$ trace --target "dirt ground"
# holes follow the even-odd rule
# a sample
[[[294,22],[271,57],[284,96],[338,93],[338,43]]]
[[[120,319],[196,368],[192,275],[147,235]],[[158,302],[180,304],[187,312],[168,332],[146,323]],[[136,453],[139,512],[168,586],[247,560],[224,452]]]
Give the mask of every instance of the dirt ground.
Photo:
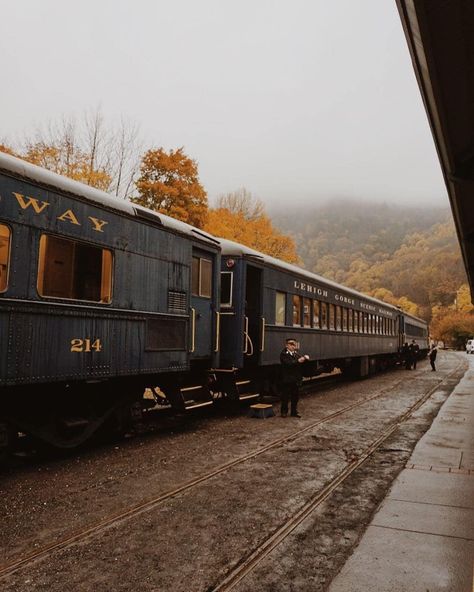
[[[458,368],[414,415],[394,432],[388,441],[236,587],[239,592],[324,591],[345,562],[397,474],[403,468],[415,444],[431,424],[440,407],[464,373],[467,365],[461,353],[440,352],[437,372],[431,372],[428,362],[421,362],[416,371],[395,370],[363,381],[340,384],[301,398],[302,419],[274,417],[263,420],[249,417],[243,408],[241,415],[227,417],[213,412],[196,413],[179,420],[164,416],[150,432],[62,459],[15,461],[0,478],[1,565],[6,565],[52,543],[65,538],[118,513],[162,495],[210,471],[307,426],[357,400],[380,392],[382,396],[313,428],[188,489],[33,562],[0,579],[0,588],[5,592],[40,591],[83,591],[206,592],[214,589],[230,571],[376,439],[379,434],[421,396]]]

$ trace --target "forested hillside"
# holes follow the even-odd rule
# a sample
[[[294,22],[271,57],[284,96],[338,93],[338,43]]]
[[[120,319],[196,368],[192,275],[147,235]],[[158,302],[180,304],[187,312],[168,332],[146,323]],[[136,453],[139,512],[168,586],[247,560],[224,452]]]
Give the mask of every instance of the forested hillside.
[[[272,212],[273,221],[283,232],[287,232],[295,239],[302,264],[307,269],[367,293],[402,306],[430,320],[440,308],[457,307],[459,298],[470,299],[465,293],[466,277],[450,211],[446,208],[395,206],[383,204],[338,201],[322,205],[282,211],[277,209]]]

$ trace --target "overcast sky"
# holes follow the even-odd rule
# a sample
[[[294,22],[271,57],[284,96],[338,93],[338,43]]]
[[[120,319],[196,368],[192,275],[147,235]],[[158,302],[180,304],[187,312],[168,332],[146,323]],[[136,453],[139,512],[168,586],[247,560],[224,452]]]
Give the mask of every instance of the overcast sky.
[[[244,187],[267,203],[349,197],[422,204],[448,205],[443,179],[394,0],[84,0],[74,3],[62,0],[23,0],[2,3],[0,26],[1,85],[0,100],[0,139],[17,139],[48,122],[71,116],[81,117],[85,111],[100,107],[107,121],[116,121],[121,117],[138,124],[146,147],[176,148],[184,145],[185,152],[198,162],[200,177],[212,201],[217,195]]]

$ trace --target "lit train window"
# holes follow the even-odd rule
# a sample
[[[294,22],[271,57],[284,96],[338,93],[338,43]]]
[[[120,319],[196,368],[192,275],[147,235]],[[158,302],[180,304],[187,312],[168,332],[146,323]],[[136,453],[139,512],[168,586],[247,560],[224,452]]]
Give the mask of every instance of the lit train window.
[[[329,304],[329,324],[328,328],[331,330],[334,330],[335,328],[335,305],[333,304]]]
[[[193,256],[192,259],[192,294],[195,296],[210,298],[212,291],[212,261],[207,259]]]
[[[38,291],[41,296],[91,301],[101,303],[107,303],[111,302],[112,286],[112,253],[108,250],[67,239],[43,235],[40,240],[38,280]]]
[[[362,328],[363,333],[367,333],[368,331],[368,315],[367,313],[363,313],[363,330]]]
[[[286,319],[286,294],[282,292],[276,292],[275,301],[275,324],[280,325],[285,325]]]
[[[294,295],[293,298],[293,324],[294,326],[301,325],[301,298],[298,296]]]
[[[320,302],[314,299],[313,304],[313,327],[316,328],[320,328]]]
[[[308,327],[312,326],[311,325],[311,300],[308,298],[303,298],[303,326]]]
[[[354,332],[358,332],[359,330],[359,313],[358,311],[354,311]]]
[[[348,331],[351,332],[353,331],[353,315],[354,311],[352,309],[348,309]]]
[[[9,260],[11,233],[10,229],[6,225],[0,224],[0,292],[6,291],[8,280]]]
[[[321,314],[321,319],[320,323],[321,329],[323,329],[327,330],[328,328],[328,307],[327,303],[323,302],[322,301],[320,306]]]
[[[348,309],[343,307],[342,310],[342,329],[343,331],[347,331],[348,327]]]
[[[342,330],[341,311],[341,307],[337,305],[336,304],[335,311],[336,325],[336,329],[337,331],[341,331]]]
[[[221,272],[221,295],[220,300],[221,306],[230,307],[232,304],[233,280],[233,272]]]

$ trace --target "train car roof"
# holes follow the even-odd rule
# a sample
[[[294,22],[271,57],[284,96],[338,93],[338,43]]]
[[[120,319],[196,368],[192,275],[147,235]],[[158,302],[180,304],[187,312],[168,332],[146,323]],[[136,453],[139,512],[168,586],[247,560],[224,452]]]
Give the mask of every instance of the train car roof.
[[[252,257],[263,263],[294,273],[335,289],[342,291],[385,307],[398,312],[402,312],[397,307],[342,285],[294,265],[262,253],[248,247],[227,239],[219,238],[223,256],[243,256]],[[426,322],[419,318],[418,321]]]
[[[209,234],[186,223],[149,209],[124,199],[119,198],[100,190],[32,164],[14,156],[0,152],[0,171],[17,176],[49,188],[91,201],[102,206],[142,220],[157,224],[167,229],[218,245],[216,238]]]

